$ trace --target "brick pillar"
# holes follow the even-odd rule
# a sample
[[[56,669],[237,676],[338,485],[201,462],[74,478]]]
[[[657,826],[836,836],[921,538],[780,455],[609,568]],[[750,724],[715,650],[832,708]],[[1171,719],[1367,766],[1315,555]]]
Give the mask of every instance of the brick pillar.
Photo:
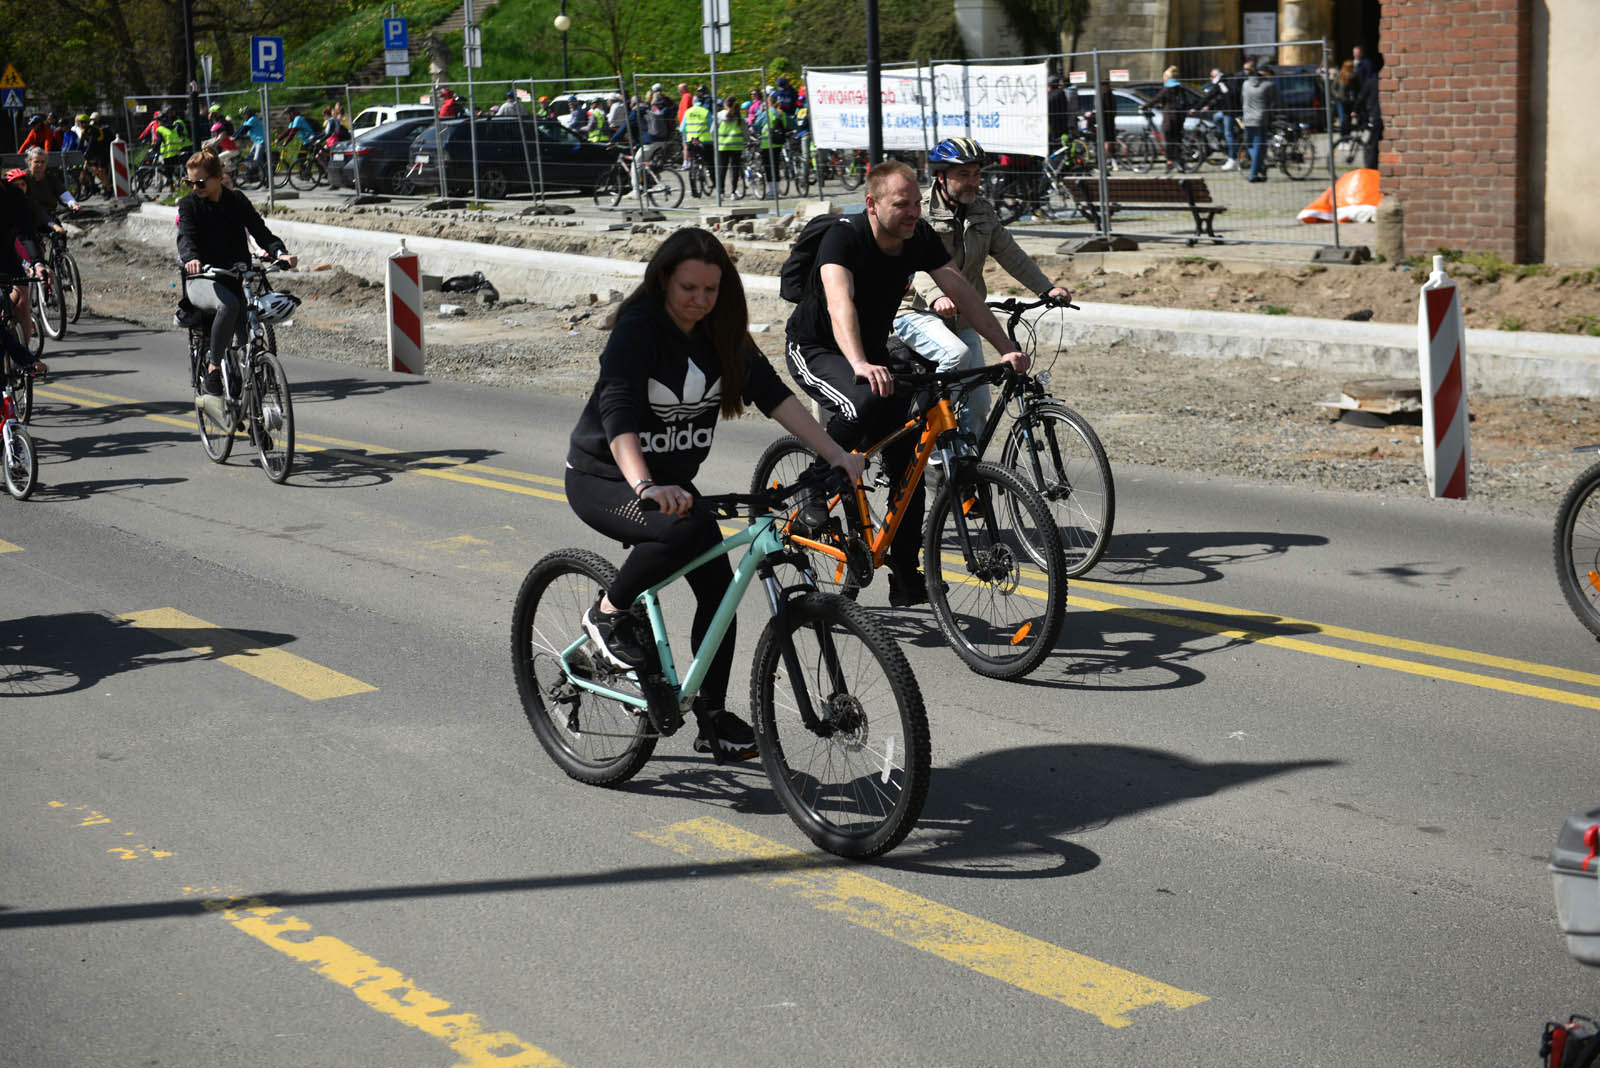
[[[1530,116],[1531,0],[1383,0],[1379,46],[1387,63],[1380,76],[1381,104],[1386,128],[1379,154],[1383,193],[1398,197],[1405,209],[1405,241],[1408,254],[1428,253],[1440,247],[1493,252],[1509,260],[1522,262],[1528,253],[1528,160],[1523,138]]]

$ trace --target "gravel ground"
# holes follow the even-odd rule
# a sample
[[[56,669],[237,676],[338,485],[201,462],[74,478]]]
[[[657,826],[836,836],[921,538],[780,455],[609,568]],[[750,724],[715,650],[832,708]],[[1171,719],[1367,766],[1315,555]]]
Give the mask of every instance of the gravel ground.
[[[1053,361],[1052,391],[1086,415],[1099,431],[1113,464],[1139,464],[1407,498],[1426,497],[1418,422],[1372,427],[1352,426],[1318,403],[1336,400],[1350,375],[1253,360],[1194,360],[1115,343],[1101,350],[1040,353],[1041,365]],[[449,293],[444,299],[467,306],[465,318],[439,319],[440,293],[425,294],[429,376],[582,397],[590,388],[612,303],[552,306],[508,300],[488,307]],[[1600,438],[1589,398],[1536,399],[1471,395],[1470,501],[1446,506],[1550,518],[1569,482],[1591,459],[1572,448]],[[277,331],[283,352],[370,367],[386,367],[382,284],[335,268],[282,274],[279,286],[303,298],[294,326]],[[148,326],[167,326],[176,296],[175,255],[127,239],[113,221],[92,227],[73,242],[84,280],[86,310]],[[1168,303],[1174,275],[1203,268],[1181,256],[1168,271],[1126,276],[1051,270],[1079,289],[1110,287],[1119,298]],[[775,297],[752,300],[751,322],[767,326],[755,338],[780,370],[785,304]],[[750,247],[738,255],[743,269],[774,273],[782,254]],[[645,258],[655,238],[637,234],[606,250],[609,255]],[[1297,280],[1302,289],[1320,282],[1314,272]]]

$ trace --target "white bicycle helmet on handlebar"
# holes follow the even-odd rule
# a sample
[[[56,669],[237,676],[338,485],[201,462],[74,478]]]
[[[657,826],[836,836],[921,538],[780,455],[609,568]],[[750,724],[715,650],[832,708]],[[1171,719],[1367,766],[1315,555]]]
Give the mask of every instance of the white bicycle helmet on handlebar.
[[[271,324],[280,323],[290,319],[302,301],[291,294],[275,291],[264,294],[255,301],[261,322]]]

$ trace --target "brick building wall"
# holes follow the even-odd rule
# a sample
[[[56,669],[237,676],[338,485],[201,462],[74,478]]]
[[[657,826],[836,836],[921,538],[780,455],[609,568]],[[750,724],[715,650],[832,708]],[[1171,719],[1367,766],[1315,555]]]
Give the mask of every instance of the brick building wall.
[[[1526,261],[1529,248],[1529,164],[1522,140],[1530,118],[1531,0],[1384,0],[1379,38],[1386,63],[1380,82],[1385,131],[1379,154],[1384,194],[1397,197],[1405,209],[1405,247],[1410,255],[1446,248],[1489,251],[1513,261]]]

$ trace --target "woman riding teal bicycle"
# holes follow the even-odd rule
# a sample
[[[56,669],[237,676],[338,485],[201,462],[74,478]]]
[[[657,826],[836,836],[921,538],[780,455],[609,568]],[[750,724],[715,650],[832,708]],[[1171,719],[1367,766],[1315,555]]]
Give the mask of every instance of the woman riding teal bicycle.
[[[624,302],[600,362],[599,377],[570,440],[566,474],[566,494],[577,516],[593,530],[633,547],[611,586],[584,615],[583,627],[605,657],[621,668],[639,668],[648,655],[629,609],[640,594],[722,541],[715,516],[696,502],[695,476],[710,448],[719,416],[736,417],[750,403],[858,480],[863,458],[838,446],[785,386],[749,336],[747,307],[741,280],[721,243],[706,230],[679,229],[662,244],[647,265],[644,281]],[[757,752],[752,727],[724,707],[734,648],[731,630],[718,650],[695,701],[697,719],[710,725],[695,742],[696,751],[711,752],[714,741],[721,759],[748,759]],[[733,577],[727,556],[716,556],[685,577],[698,600],[690,636],[697,651]]]

